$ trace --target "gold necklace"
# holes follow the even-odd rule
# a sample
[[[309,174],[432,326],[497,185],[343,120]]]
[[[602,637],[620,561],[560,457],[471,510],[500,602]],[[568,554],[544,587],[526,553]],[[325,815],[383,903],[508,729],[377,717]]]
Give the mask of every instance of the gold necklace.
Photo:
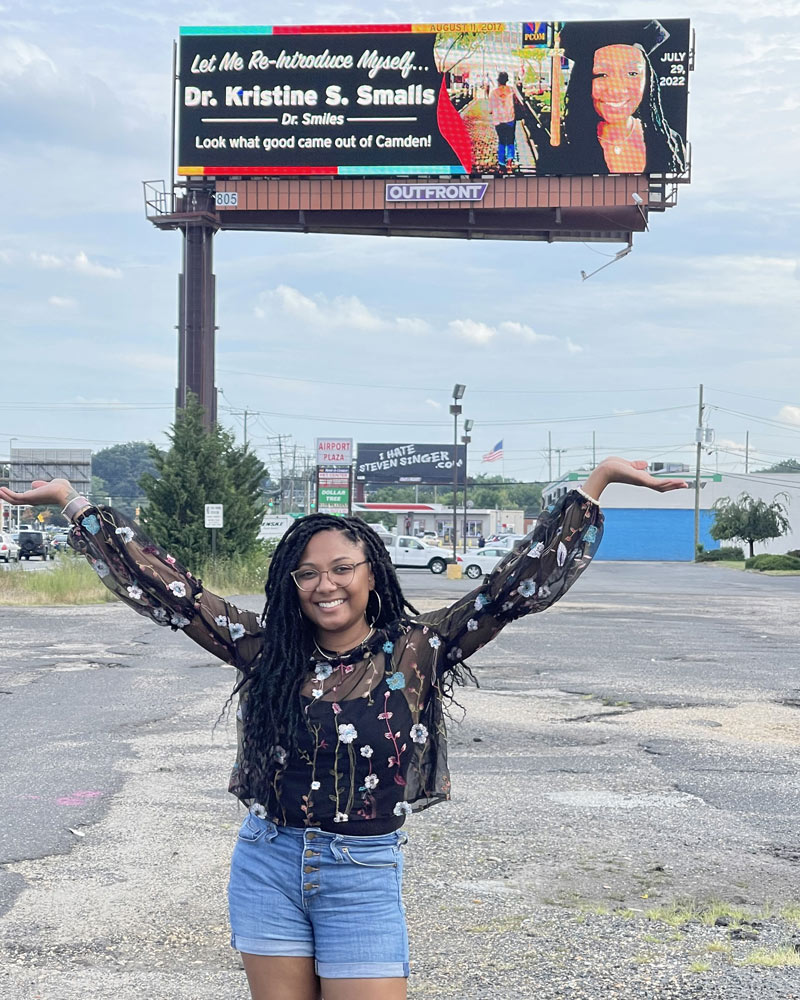
[[[314,647],[316,651],[323,660],[327,662],[332,662],[351,650],[347,650],[342,652],[336,652],[332,655],[324,652],[320,647],[314,638]],[[375,632],[374,627],[370,627],[368,633],[351,649],[355,649],[362,645],[370,639]]]

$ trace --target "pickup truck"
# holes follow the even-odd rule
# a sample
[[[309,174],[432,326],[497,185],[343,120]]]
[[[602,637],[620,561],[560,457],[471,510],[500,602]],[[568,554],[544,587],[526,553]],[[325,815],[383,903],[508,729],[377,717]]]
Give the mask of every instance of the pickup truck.
[[[427,545],[415,537],[403,535],[379,534],[389,554],[393,565],[398,568],[427,568],[433,573],[439,575],[445,572],[447,565],[453,562],[453,558],[445,556],[441,548]]]

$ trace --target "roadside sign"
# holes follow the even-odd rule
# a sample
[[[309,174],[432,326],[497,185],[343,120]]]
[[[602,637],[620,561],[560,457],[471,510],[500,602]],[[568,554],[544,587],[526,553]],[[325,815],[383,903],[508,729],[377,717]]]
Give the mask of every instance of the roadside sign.
[[[224,526],[223,509],[223,504],[204,504],[205,514],[205,528],[221,528]]]
[[[316,466],[321,467],[342,467],[347,468],[353,464],[353,439],[318,439],[316,441]]]

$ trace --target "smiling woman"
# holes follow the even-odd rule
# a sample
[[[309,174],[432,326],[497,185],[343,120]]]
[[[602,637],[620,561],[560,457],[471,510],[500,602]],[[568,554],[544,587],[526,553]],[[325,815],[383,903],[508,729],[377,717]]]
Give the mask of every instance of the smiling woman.
[[[645,464],[609,458],[590,475],[584,491],[572,491],[541,513],[534,531],[501,561],[486,582],[451,605],[421,616],[405,601],[384,544],[360,519],[316,514],[295,521],[276,548],[265,587],[266,601],[260,618],[207,591],[199,580],[116,509],[94,506],[62,480],[38,481],[22,495],[0,487],[0,497],[14,504],[61,504],[74,525],[69,544],[85,556],[105,585],[134,610],[159,625],[178,629],[236,669],[238,754],[228,789],[249,808],[233,851],[229,887],[231,945],[240,951],[255,1000],[404,1000],[409,969],[408,940],[402,898],[404,823],[408,814],[450,798],[445,714],[455,686],[473,677],[464,661],[517,618],[547,609],[565,593],[587,567],[602,538],[602,519],[597,500],[607,483],[625,482],[666,492],[686,484],[648,476]]]

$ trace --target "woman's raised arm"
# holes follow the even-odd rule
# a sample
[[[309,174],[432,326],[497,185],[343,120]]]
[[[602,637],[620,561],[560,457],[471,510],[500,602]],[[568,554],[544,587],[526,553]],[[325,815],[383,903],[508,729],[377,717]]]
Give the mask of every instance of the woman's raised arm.
[[[67,480],[57,479],[49,482],[35,481],[30,490],[20,494],[0,487],[0,498],[17,505],[60,505],[73,524],[69,539],[70,546],[85,557],[107,587],[129,607],[160,625],[182,630],[197,643],[219,658],[245,670],[254,662],[261,646],[262,634],[258,616],[253,612],[241,610],[203,588],[202,582],[167,552],[146,536],[135,523],[113,508],[94,505],[75,491]]]

